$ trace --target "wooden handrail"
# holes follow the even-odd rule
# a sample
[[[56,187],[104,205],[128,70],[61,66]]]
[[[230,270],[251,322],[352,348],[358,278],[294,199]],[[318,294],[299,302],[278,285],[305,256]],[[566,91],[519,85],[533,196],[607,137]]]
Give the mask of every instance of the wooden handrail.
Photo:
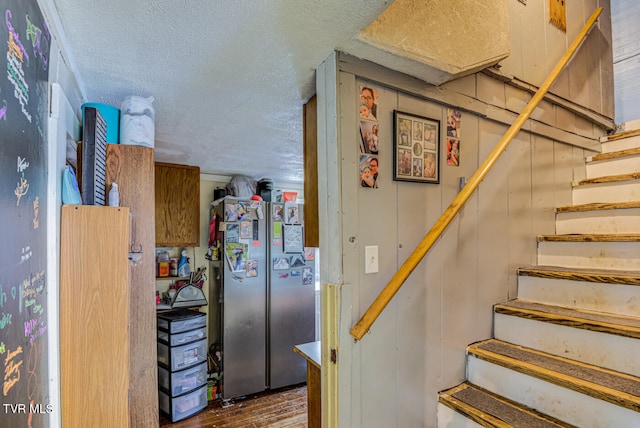
[[[600,7],[594,12],[534,95],[517,118],[467,183],[416,248],[402,265],[355,325],[349,332],[357,341],[363,337],[409,276],[417,266],[473,193],[519,131],[577,50],[604,9]]]

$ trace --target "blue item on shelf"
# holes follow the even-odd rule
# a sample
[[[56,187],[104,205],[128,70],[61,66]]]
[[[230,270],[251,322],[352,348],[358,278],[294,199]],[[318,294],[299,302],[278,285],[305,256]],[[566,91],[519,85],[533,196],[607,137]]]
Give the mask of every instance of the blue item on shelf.
[[[85,107],[91,107],[97,109],[105,120],[107,128],[106,144],[119,144],[120,124],[120,109],[111,105],[100,103],[84,103],[82,106],[83,122],[84,124],[84,113]]]
[[[76,176],[71,166],[66,166],[66,167],[63,173],[62,198],[63,204],[82,204],[81,197],[77,181]]]

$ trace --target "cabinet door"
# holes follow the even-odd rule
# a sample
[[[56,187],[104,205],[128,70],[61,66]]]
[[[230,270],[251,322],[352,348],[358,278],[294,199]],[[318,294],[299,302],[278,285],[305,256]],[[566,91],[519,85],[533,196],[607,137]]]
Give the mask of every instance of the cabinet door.
[[[60,312],[60,366],[62,418],[62,427],[129,427],[129,269],[128,255],[129,251],[130,213],[128,208],[124,208],[78,205],[64,205],[62,209],[61,223]]]
[[[156,247],[162,247],[199,246],[199,235],[200,213],[199,205],[200,195],[200,172],[198,167],[160,163],[155,163],[155,183]]]

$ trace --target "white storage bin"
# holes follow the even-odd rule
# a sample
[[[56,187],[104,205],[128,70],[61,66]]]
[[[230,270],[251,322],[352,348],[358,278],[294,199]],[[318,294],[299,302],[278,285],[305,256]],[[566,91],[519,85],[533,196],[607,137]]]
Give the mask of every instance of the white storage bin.
[[[120,144],[131,145],[139,145],[153,148],[155,137],[155,126],[154,119],[155,115],[153,105],[154,97],[145,98],[137,96],[127,96],[122,104],[120,111]]]
[[[176,396],[188,392],[204,385],[207,383],[207,363],[204,362],[194,367],[176,372],[171,372],[162,367],[158,367],[158,381],[160,388],[166,392],[171,396]]]
[[[175,334],[171,334],[165,331],[159,330],[157,334],[160,341],[171,346],[176,346],[189,343],[206,337],[206,327],[202,327],[197,329]]]
[[[180,346],[171,347],[160,342],[157,343],[158,362],[167,367],[172,371],[180,370],[191,367],[207,360],[207,343],[206,339],[205,339]]]
[[[157,324],[158,328],[173,334],[187,331],[206,326],[206,314],[185,309],[185,310],[172,311],[170,312],[159,314],[157,317]]]
[[[197,390],[179,397],[171,398],[165,393],[161,391],[159,393],[159,404],[160,410],[168,416],[172,423],[191,416],[207,407],[207,386],[205,385]]]

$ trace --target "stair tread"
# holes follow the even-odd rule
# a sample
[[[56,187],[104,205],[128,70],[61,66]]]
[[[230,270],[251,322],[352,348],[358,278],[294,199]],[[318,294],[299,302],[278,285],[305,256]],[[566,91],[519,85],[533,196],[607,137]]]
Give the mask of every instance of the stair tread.
[[[499,365],[584,394],[639,412],[640,408],[640,378],[627,374],[617,372],[589,364],[576,361],[494,339],[490,339],[468,346],[468,353],[488,362]]]
[[[577,185],[582,185],[604,183],[609,183],[614,182],[635,180],[640,179],[640,172],[617,175],[597,177],[593,178],[585,179],[578,181]]]
[[[631,201],[629,202],[603,203],[594,203],[557,207],[555,210],[556,213],[596,211],[604,210],[625,209],[629,209],[640,208],[640,201]]]
[[[636,130],[627,131],[610,135],[606,137],[605,138],[606,142],[614,141],[626,138],[634,137],[635,136],[640,135],[640,129],[636,129]]]
[[[539,235],[537,238],[538,242],[640,242],[640,234],[557,234],[555,235]]]
[[[622,315],[544,304],[516,299],[505,303],[494,305],[494,311],[498,313],[517,316],[540,321],[550,322],[556,324],[597,331],[628,337],[640,338],[640,318]]]
[[[640,155],[640,148],[631,148],[633,149],[628,149],[611,152],[607,153],[603,153],[589,157],[587,160],[589,162],[594,162],[624,157],[629,156]]]
[[[508,426],[518,428],[572,428],[573,426],[562,422],[543,414],[523,405],[499,396],[467,382],[439,393],[439,401],[449,407],[473,420],[477,423],[486,427],[504,427]]]
[[[581,281],[601,283],[635,285],[640,285],[640,271],[634,271],[584,268],[570,268],[555,266],[544,266],[538,265],[536,266],[527,266],[521,267],[518,271],[519,275],[555,279],[561,279]]]

